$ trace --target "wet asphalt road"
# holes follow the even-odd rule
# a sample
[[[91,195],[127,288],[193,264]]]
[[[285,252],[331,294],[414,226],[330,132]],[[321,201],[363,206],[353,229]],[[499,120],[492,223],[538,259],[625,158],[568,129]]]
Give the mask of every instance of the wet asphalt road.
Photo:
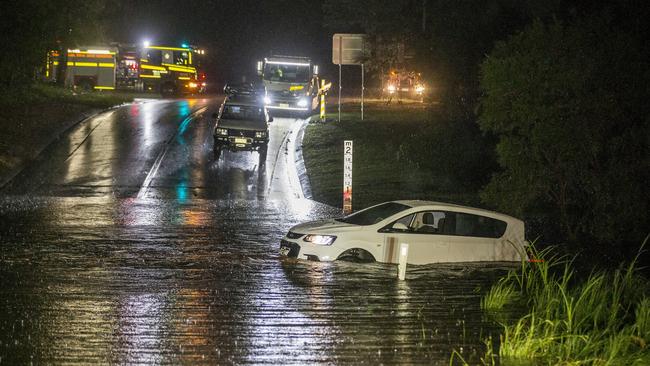
[[[491,333],[498,339],[497,325],[479,310],[480,296],[504,270],[503,266],[467,265],[410,266],[405,282],[396,281],[396,266],[379,264],[319,263],[280,259],[277,244],[288,228],[302,221],[337,215],[339,210],[302,198],[293,165],[293,132],[303,121],[277,116],[271,127],[271,141],[266,161],[260,161],[257,153],[224,153],[217,163],[212,156],[212,115],[220,99],[203,99],[142,101],[103,113],[76,126],[47,149],[40,158],[0,191],[0,364],[377,364],[406,363],[448,364],[452,350],[457,349],[465,359],[477,361],[485,349],[482,340]]]

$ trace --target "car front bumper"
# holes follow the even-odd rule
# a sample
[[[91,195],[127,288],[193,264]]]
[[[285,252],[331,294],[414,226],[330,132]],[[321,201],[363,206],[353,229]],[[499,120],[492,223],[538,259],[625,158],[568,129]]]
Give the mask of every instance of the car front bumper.
[[[296,239],[294,240],[286,237],[280,241],[280,254],[287,257],[317,261],[332,261],[336,259],[340,253],[340,249],[334,246],[316,245],[302,241],[302,239]]]
[[[220,135],[214,136],[215,142],[215,147],[218,147],[222,149],[227,149],[231,151],[251,151],[258,150],[263,147],[266,147],[268,143],[268,139],[264,138],[241,137],[229,136],[225,136]]]
[[[298,105],[299,101],[305,98],[288,98],[284,98],[276,99],[272,99],[270,104],[266,104],[267,109],[285,110],[302,111],[309,111],[311,108],[311,100],[307,97],[307,105],[302,107]]]

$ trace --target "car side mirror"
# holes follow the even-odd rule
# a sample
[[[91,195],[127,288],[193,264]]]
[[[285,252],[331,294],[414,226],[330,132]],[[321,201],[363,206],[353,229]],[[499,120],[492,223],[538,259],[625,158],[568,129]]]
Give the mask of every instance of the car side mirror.
[[[399,231],[407,231],[408,229],[408,228],[405,224],[397,222],[392,226],[392,230]]]
[[[212,118],[217,119],[218,117],[218,112],[217,114],[216,112],[212,114]]]
[[[269,116],[269,121],[268,119],[269,123],[274,121],[274,118],[271,116]]]

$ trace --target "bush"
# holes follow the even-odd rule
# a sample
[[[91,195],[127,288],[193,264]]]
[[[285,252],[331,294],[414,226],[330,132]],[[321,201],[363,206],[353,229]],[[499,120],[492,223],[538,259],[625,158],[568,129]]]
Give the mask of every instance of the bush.
[[[648,234],[650,206],[647,191],[647,183],[650,179],[648,84],[650,77],[648,64],[638,40],[626,33],[610,29],[609,24],[598,19],[591,19],[572,25],[535,23],[525,31],[498,45],[482,65],[481,84],[485,94],[481,102],[480,126],[483,130],[498,135],[497,156],[503,171],[495,175],[483,191],[482,198],[500,209],[519,216],[542,216],[547,223],[557,223],[565,238],[574,242],[590,242],[590,237],[601,243],[607,243],[609,252],[613,243],[624,250],[623,242],[630,249]]]

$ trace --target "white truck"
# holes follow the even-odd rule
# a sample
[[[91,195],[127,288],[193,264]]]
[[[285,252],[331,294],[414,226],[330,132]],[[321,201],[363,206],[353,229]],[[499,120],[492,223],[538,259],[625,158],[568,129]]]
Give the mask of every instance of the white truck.
[[[262,79],[265,91],[264,103],[268,109],[275,109],[295,111],[300,111],[305,113],[309,113],[318,107],[319,87],[318,66],[312,64],[310,58],[289,56],[272,56],[258,62],[257,67],[258,74]]]

